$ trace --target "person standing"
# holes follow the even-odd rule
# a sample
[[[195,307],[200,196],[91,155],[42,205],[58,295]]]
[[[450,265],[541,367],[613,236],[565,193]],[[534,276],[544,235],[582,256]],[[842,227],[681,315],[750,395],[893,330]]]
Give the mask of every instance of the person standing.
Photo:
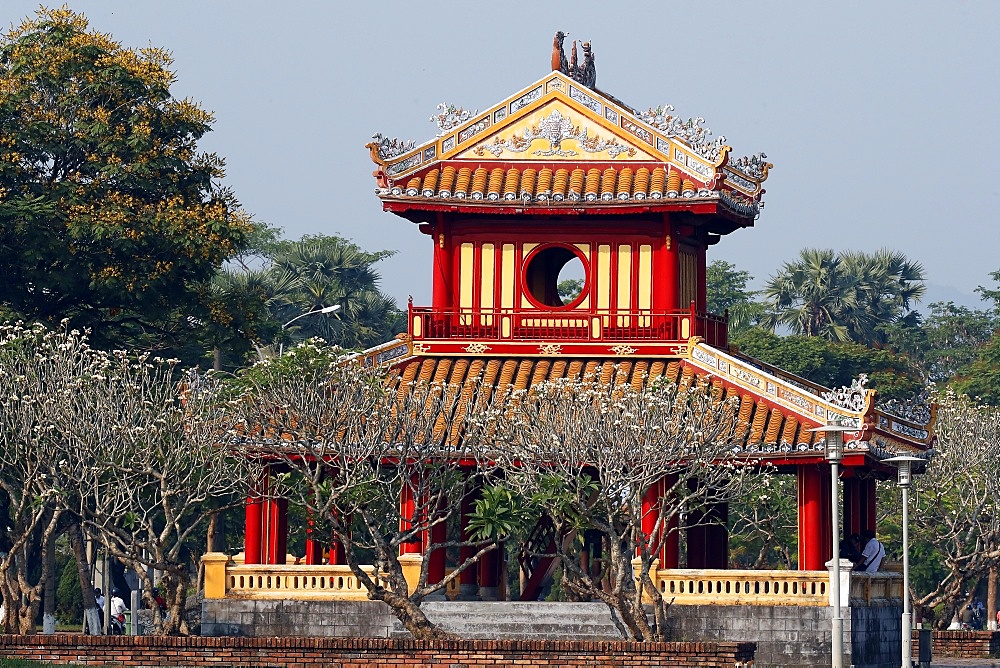
[[[881,563],[885,556],[885,549],[883,544],[877,540],[874,531],[866,530],[861,534],[861,540],[864,545],[862,552],[863,561],[858,570],[863,572],[872,573],[877,572]]]

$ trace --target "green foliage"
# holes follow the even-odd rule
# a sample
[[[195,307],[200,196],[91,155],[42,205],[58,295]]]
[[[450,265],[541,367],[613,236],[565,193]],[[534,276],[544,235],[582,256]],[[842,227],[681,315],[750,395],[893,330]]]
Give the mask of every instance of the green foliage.
[[[854,251],[835,254],[833,250],[803,249],[798,260],[788,262],[769,280],[764,292],[769,312],[764,323],[771,328],[782,326],[790,328],[793,333],[820,337],[833,341],[882,345],[888,338],[883,327],[895,323],[916,323],[917,314],[911,308],[925,292],[923,268],[919,263],[909,260],[901,253],[885,249],[870,254]]]
[[[833,388],[850,385],[852,380],[863,373],[869,375],[869,387],[879,390],[879,398],[908,398],[921,391],[924,386],[919,373],[908,359],[886,350],[874,349],[859,344],[831,342],[818,337],[802,336],[781,337],[759,329],[752,329],[739,334],[732,341],[743,353],[823,386]]]
[[[730,336],[760,323],[765,314],[765,306],[755,299],[759,292],[748,289],[748,283],[754,279],[747,271],[737,269],[736,265],[720,260],[715,260],[708,265],[706,273],[707,309],[710,313],[722,315],[728,311]]]
[[[956,305],[951,302],[936,302],[930,305],[930,313],[916,326],[894,326],[888,329],[889,347],[910,357],[922,370],[928,381],[941,384],[949,382],[978,358],[982,349],[990,340],[1000,322],[995,311],[976,310]]]
[[[65,563],[60,572],[57,588],[57,618],[64,623],[78,624],[82,621],[83,601],[78,568],[75,559],[71,556]]]
[[[1000,335],[994,335],[987,344],[980,349],[975,360],[961,369],[953,384],[955,390],[992,406],[1000,406]]]
[[[793,569],[797,562],[797,523],[796,480],[793,476],[772,474],[764,468],[756,477],[754,488],[729,503],[730,559],[733,568],[750,569]]]
[[[499,485],[483,486],[481,497],[474,502],[474,510],[469,519],[468,526],[471,538],[475,540],[500,540],[513,536],[525,536],[538,520],[539,514],[538,507],[507,488]]]
[[[209,279],[223,262],[241,250],[254,227],[230,191],[218,184],[224,175],[224,160],[215,154],[197,152],[197,142],[211,129],[212,115],[192,101],[174,98],[169,88],[174,81],[169,53],[161,48],[126,49],[106,35],[93,31],[84,17],[66,8],[44,10],[0,38],[0,260],[7,277],[0,292],[0,305],[26,318],[55,323],[68,317],[74,327],[91,329],[93,342],[102,347],[171,348],[191,335],[187,317],[198,307],[197,283]]]
[[[381,260],[394,255],[393,251],[366,252],[352,242],[336,236],[308,235],[297,241],[283,241],[272,244],[268,252],[271,265],[266,271],[271,282],[284,285],[270,305],[273,318],[281,324],[299,315],[331,305],[340,305],[342,309],[333,316],[314,315],[298,321],[282,332],[292,341],[315,337],[349,348],[365,348],[382,343],[404,329],[405,319],[393,300],[378,290],[379,276],[373,265]]]
[[[585,282],[584,279],[568,279],[557,282],[557,290],[559,297],[564,304],[568,304],[577,298],[583,290]]]

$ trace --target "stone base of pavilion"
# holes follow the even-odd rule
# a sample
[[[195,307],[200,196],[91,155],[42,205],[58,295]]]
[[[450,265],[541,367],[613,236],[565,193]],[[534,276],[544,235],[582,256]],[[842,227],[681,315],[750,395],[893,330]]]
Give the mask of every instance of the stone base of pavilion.
[[[830,562],[828,571],[772,571],[657,569],[656,586],[672,604],[668,612],[670,641],[756,641],[756,666],[800,666],[830,665],[831,623],[834,612],[830,583],[835,571]],[[368,600],[366,591],[346,565],[246,565],[214,552],[204,558],[206,585],[202,614],[202,634],[221,636],[302,636],[405,637],[409,635],[384,603]],[[450,588],[445,601],[424,601],[421,609],[438,626],[465,639],[493,639],[615,640],[621,638],[606,606],[600,603],[569,603],[459,600],[458,585]],[[850,562],[840,561],[841,601],[845,635],[845,665],[880,667],[900,665],[902,583],[900,573],[857,574],[850,571]]]

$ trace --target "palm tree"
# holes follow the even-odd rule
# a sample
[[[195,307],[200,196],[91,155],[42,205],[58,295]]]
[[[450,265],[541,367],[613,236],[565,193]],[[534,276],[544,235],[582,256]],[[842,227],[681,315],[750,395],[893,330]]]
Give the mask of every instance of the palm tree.
[[[901,253],[884,249],[871,254],[851,250],[839,255],[828,249],[802,249],[799,259],[784,264],[781,270],[770,279],[763,292],[770,310],[763,323],[772,329],[780,325],[787,327],[797,334],[822,337],[834,341],[845,342],[852,341],[869,345],[882,345],[886,341],[885,325],[915,321],[917,315],[910,309],[924,294],[924,270],[920,264],[909,260]]]
[[[273,264],[269,271],[274,281],[280,281],[290,286],[281,303],[277,303],[272,310],[277,320],[285,322],[299,314],[338,304],[341,308],[336,317],[302,319],[294,326],[283,331],[281,335],[297,341],[315,336],[348,348],[364,348],[386,341],[405,325],[402,314],[393,300],[378,290],[379,276],[373,264],[392,255],[393,251],[366,252],[347,240],[332,236],[308,236],[297,242],[279,242],[270,256]]]

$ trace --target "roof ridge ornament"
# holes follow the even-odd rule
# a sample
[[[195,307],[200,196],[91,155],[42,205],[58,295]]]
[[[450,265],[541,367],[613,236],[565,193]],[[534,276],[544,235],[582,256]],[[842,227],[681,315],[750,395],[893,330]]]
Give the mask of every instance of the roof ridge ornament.
[[[640,119],[656,129],[685,141],[698,155],[714,163],[718,163],[727,137],[721,135],[713,141],[708,138],[714,133],[707,127],[703,126],[705,119],[699,116],[684,120],[668,112],[674,112],[674,107],[668,104],[664,104],[637,114]]]
[[[437,137],[443,136],[456,127],[470,120],[478,114],[478,110],[468,111],[445,102],[437,104],[437,109],[441,112],[438,114],[429,118],[429,120],[436,123],[439,130]]]
[[[823,399],[836,406],[855,412],[860,412],[864,411],[867,403],[868,395],[872,391],[865,387],[869,379],[867,375],[863,373],[853,380],[850,386],[844,386],[821,394]]]
[[[589,40],[582,42],[581,47],[583,51],[583,64],[578,64],[576,39],[572,44],[571,57],[567,60],[564,49],[564,41],[568,33],[557,31],[554,38],[551,63],[553,71],[558,71],[568,76],[587,88],[596,89],[596,68],[594,54]]]
[[[768,170],[774,167],[772,163],[767,162],[765,153],[761,152],[753,155],[739,158],[733,161],[729,166],[733,167],[756,179],[763,180],[767,175]]]
[[[399,156],[416,148],[416,142],[413,140],[401,140],[397,138],[389,138],[384,136],[380,133],[375,133],[372,137],[373,141],[366,146],[374,149],[373,154],[377,151],[378,157],[385,161]]]

